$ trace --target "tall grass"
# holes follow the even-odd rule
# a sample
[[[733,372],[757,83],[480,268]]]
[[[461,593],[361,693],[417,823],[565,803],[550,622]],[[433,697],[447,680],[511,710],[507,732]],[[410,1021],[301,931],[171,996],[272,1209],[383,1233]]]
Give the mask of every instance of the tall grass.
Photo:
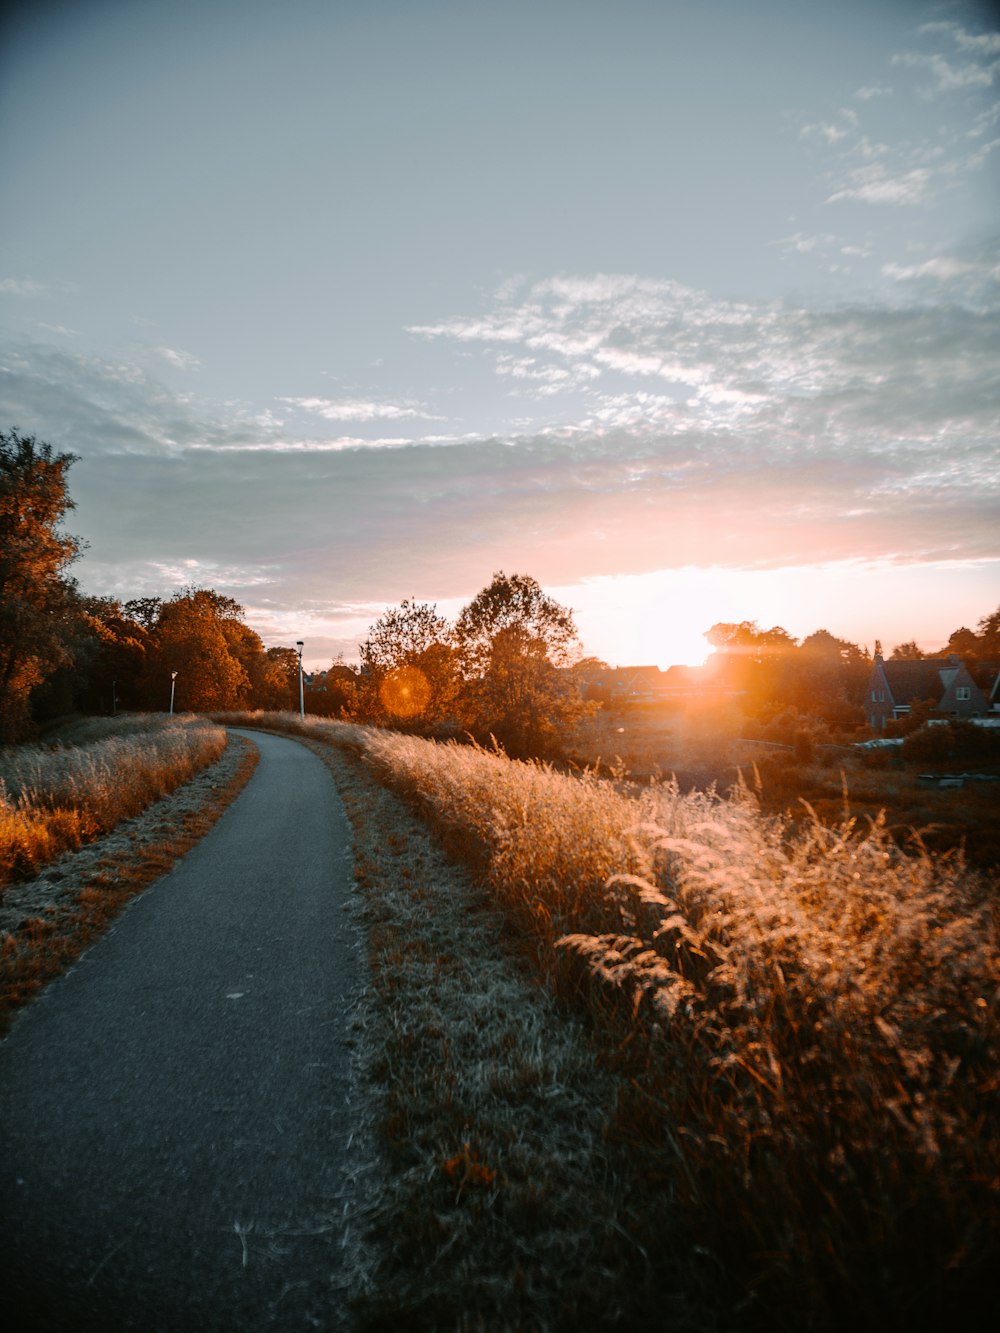
[[[31,876],[57,856],[103,834],[174,789],[221,755],[227,741],[224,729],[200,719],[131,716],[118,719],[91,720],[73,725],[55,744],[9,747],[0,751],[0,885]]]
[[[951,1299],[985,1295],[1000,1226],[1000,1136],[998,1132],[1000,955],[996,896],[956,858],[902,853],[878,819],[862,829],[846,816],[838,828],[764,817],[745,787],[728,800],[663,784],[632,794],[591,774],[580,780],[484,751],[381,732],[370,734],[363,750],[383,781],[416,802],[454,852],[473,865],[511,916],[532,935],[548,969],[627,1050],[632,1092],[621,1100],[615,1132],[635,1137],[656,1175],[665,1171],[688,1208],[692,1225],[750,1305],[793,1327],[837,1327],[944,1311]]]

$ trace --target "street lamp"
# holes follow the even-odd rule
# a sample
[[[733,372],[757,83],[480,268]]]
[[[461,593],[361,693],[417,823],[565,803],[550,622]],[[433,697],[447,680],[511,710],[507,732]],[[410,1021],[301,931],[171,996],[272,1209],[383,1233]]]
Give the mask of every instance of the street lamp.
[[[171,672],[170,714],[173,715],[174,711],[175,683],[178,672],[176,670]]]
[[[300,719],[304,722],[304,685],[303,664],[302,660],[303,656],[304,641],[296,641],[296,645],[298,649],[298,667],[299,689]]]

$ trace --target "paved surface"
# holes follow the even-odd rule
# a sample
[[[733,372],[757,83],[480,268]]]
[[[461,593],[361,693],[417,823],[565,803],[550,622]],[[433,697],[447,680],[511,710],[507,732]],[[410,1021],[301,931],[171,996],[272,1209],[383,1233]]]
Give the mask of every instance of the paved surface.
[[[292,740],[254,733],[262,759],[249,785],[200,844],[134,903],[77,965],[20,1015],[0,1049],[0,1315],[9,1330],[223,1330],[345,1328],[341,1283],[344,1208],[352,1192],[347,1050],[349,1014],[363,975],[359,943],[344,909],[351,881],[348,826],[331,778],[318,758]]]

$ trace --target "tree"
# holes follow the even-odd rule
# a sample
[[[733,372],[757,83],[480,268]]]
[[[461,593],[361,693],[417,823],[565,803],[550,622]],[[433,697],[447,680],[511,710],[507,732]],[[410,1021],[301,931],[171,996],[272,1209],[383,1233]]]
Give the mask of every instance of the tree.
[[[952,632],[946,647],[946,653],[955,653],[961,658],[975,658],[979,656],[980,641],[975,632],[964,626]]]
[[[908,660],[922,660],[924,656],[923,652],[915,641],[908,641],[897,645],[893,648],[890,659],[895,661]]]
[[[214,711],[244,707],[250,704],[254,677],[265,661],[262,640],[242,622],[243,608],[232,599],[208,589],[188,588],[162,605],[153,632],[144,675],[145,702],[151,707],[164,709],[169,706],[171,674],[177,672],[175,707],[180,711]]]
[[[359,719],[413,724],[421,727],[438,725],[452,716],[458,680],[455,655],[449,622],[439,614],[435,605],[407,599],[398,607],[388,609],[369,629],[368,635],[359,648],[360,669],[354,681],[348,682],[349,712]]]
[[[508,576],[502,572],[461,611],[454,632],[463,677],[462,716],[467,727],[481,736],[493,735],[515,758],[558,752],[565,731],[585,710],[575,680],[557,668],[570,665],[578,637],[572,613],[544,593],[537,581],[525,575]]]
[[[995,611],[978,622],[980,654],[983,659],[1000,660],[1000,606]]]
[[[81,549],[79,541],[58,529],[66,512],[74,506],[67,489],[66,473],[77,457],[69,453],[55,453],[48,444],[13,431],[0,433],[0,740],[11,741],[24,734],[29,722],[28,706],[32,691],[58,666],[70,660],[69,646],[76,587],[64,574]]]
[[[849,724],[863,720],[859,712],[871,670],[871,658],[858,645],[838,638],[821,628],[805,638],[791,656],[787,667],[788,701],[796,705],[803,713],[822,718],[830,724]]]
[[[79,603],[79,640],[73,651],[74,663],[72,670],[59,673],[73,683],[73,707],[89,712],[106,713],[137,707],[141,701],[139,684],[150,642],[150,633],[144,624],[128,615],[125,609],[116,599],[108,597],[83,597]]]
[[[455,637],[466,671],[481,672],[491,660],[497,635],[507,631],[506,642],[538,645],[549,662],[556,666],[567,666],[572,661],[578,638],[572,612],[546,595],[534,577],[516,574],[508,576],[501,571],[494,575],[492,582],[463,609],[456,623]]]
[[[254,666],[253,695],[254,706],[266,710],[282,711],[290,709],[299,710],[299,660],[297,648],[274,646],[264,652],[262,661]]]
[[[780,699],[787,680],[787,668],[797,641],[782,628],[777,626],[762,631],[754,621],[737,623],[718,623],[704,634],[716,650],[709,664],[718,680],[728,688],[742,693],[744,712],[755,713]]]

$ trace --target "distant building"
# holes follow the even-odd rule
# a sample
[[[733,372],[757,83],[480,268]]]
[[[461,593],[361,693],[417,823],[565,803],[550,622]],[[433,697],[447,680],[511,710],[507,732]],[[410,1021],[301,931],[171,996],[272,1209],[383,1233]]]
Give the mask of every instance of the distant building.
[[[596,667],[584,670],[570,668],[582,686],[585,698],[612,707],[647,705],[728,696],[731,692],[722,689],[707,668],[675,665],[662,672],[655,664],[619,667]]]
[[[985,695],[958,656],[952,652],[948,657],[911,660],[886,660],[877,652],[866,692],[865,707],[867,721],[874,729],[883,730],[886,722],[907,716],[916,702],[929,702],[941,715],[957,718],[974,718],[989,713],[989,704]]]

